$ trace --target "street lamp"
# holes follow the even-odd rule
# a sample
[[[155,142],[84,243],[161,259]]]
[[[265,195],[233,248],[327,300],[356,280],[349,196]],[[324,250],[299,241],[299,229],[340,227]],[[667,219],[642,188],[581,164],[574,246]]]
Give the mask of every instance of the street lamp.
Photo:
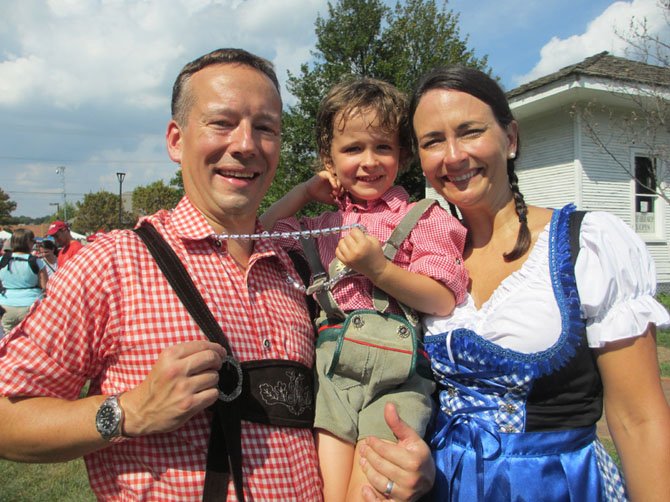
[[[57,210],[56,215],[57,220],[60,216],[60,203],[56,203],[58,202],[54,203],[49,203],[50,206],[56,206]]]
[[[126,173],[122,172],[118,172],[116,173],[119,183],[119,209],[118,224],[119,228],[122,228],[122,184],[125,177]]]

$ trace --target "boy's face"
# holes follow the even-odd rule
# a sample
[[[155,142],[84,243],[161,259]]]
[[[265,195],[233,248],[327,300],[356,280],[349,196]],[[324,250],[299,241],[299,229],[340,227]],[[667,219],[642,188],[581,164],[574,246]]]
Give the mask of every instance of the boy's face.
[[[330,159],[325,160],[326,168],[337,177],[342,186],[350,195],[355,202],[375,200],[381,197],[394,183],[398,173],[400,157],[400,151],[398,131],[391,133],[379,129],[376,114],[373,110],[353,110],[344,121],[341,113],[335,117]]]

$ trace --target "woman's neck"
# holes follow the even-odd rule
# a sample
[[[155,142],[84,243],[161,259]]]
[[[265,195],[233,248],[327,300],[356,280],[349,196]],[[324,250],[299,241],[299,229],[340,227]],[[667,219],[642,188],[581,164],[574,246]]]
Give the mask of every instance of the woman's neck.
[[[513,198],[509,198],[507,201],[495,206],[482,206],[465,209],[461,209],[464,224],[468,230],[468,246],[476,248],[485,246],[491,241],[495,239],[502,238],[507,239],[511,235],[515,237],[518,232],[519,224],[519,219]]]

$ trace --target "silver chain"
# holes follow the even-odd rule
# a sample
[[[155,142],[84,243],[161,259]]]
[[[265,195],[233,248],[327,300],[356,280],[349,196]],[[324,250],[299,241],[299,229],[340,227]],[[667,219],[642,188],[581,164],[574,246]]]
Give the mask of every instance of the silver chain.
[[[365,225],[358,223],[337,227],[333,227],[317,229],[308,229],[299,231],[281,232],[271,232],[265,231],[261,233],[247,234],[212,234],[212,238],[222,241],[231,239],[234,240],[254,240],[277,239],[286,239],[291,238],[295,240],[313,238],[358,228],[366,233]],[[333,288],[333,286],[347,275],[351,273],[351,269],[346,267],[333,277],[323,283],[319,291]],[[302,293],[306,293],[307,289],[303,283],[297,280],[287,273],[286,281]]]

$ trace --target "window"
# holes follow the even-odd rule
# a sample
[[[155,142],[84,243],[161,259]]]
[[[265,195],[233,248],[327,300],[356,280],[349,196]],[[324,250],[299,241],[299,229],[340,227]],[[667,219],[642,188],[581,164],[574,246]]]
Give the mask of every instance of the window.
[[[656,159],[645,156],[636,155],[634,159],[635,165],[635,227],[637,232],[643,234],[657,234],[657,229],[658,214],[657,206],[658,196],[655,191],[656,189]]]

